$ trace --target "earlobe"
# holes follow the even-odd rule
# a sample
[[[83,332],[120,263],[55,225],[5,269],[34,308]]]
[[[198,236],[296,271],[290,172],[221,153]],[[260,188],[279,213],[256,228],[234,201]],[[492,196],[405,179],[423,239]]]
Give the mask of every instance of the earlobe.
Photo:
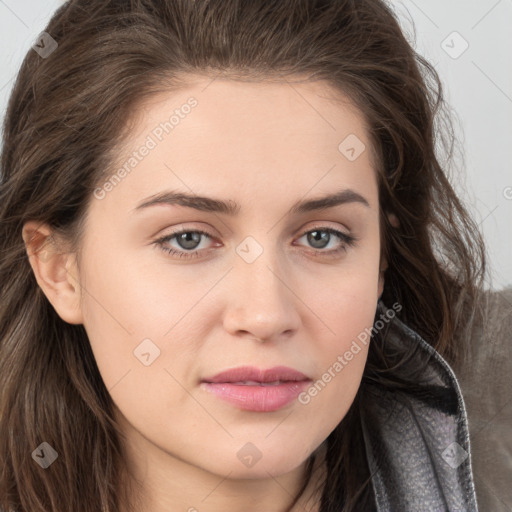
[[[378,288],[378,298],[380,299],[383,293],[385,280],[385,272],[388,267],[387,259],[383,257],[381,263],[379,271]],[[398,217],[393,213],[388,213],[387,216],[389,223],[396,229],[400,227],[400,223]]]
[[[23,225],[22,235],[31,267],[37,282],[39,286],[60,317],[69,324],[83,324],[80,296],[80,288],[75,253],[63,251],[63,244],[57,240],[48,226],[34,221],[29,221]]]
[[[400,223],[396,215],[392,213],[388,214],[388,219],[390,223],[394,228],[398,228],[400,227]]]
[[[380,299],[383,293],[384,285],[384,272],[383,270],[380,274],[379,278],[378,293],[378,298]]]
[[[379,269],[378,290],[378,298],[380,299],[382,295],[384,287],[385,277],[385,271],[386,271],[388,267],[387,263],[385,259],[384,258]]]

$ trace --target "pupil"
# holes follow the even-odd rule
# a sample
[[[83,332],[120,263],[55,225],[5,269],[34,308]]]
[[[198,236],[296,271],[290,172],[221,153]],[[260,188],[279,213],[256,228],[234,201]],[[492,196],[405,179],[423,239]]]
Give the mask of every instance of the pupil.
[[[201,235],[200,233],[188,232],[184,233],[182,233],[178,238],[180,245],[185,249],[194,249],[195,247],[199,242]]]
[[[308,236],[308,240],[314,247],[319,248],[324,248],[327,242],[328,244],[330,234],[326,232],[316,230],[318,231],[312,231]],[[315,245],[318,241],[322,242],[322,240],[326,243],[322,244],[321,242],[319,246]],[[321,235],[318,237],[319,233]]]

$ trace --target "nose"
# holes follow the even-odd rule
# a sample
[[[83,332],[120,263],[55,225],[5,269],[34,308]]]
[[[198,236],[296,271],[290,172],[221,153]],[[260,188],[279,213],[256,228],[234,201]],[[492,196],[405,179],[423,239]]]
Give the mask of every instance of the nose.
[[[225,330],[233,336],[261,342],[277,341],[292,336],[298,329],[300,322],[298,307],[300,300],[294,292],[295,287],[290,272],[283,271],[283,266],[279,266],[276,257],[271,257],[266,249],[253,263],[248,263],[243,259],[237,257],[234,267],[230,273],[229,286],[225,293],[229,293],[223,320]]]

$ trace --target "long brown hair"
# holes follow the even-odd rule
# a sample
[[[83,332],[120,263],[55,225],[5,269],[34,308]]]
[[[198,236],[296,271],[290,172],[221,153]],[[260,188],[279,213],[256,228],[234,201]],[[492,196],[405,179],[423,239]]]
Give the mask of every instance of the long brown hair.
[[[438,121],[446,118],[442,87],[436,71],[408,43],[391,8],[382,0],[70,0],[57,10],[45,30],[59,46],[44,58],[32,49],[26,55],[11,93],[4,125],[0,193],[0,508],[22,512],[113,512],[119,509],[119,482],[124,463],[123,443],[113,413],[113,402],[101,378],[83,326],[65,323],[56,313],[40,289],[31,270],[21,233],[24,222],[34,220],[49,224],[79,254],[84,219],[95,188],[110,176],[115,150],[129,132],[129,120],[141,99],[182,85],[187,73],[255,80],[291,80],[299,76],[327,82],[352,100],[367,119],[378,173],[382,251],[388,262],[382,299],[385,304],[401,303],[400,319],[416,331],[455,366],[464,353],[463,334],[468,329],[485,272],[485,251],[480,233],[453,190],[438,153],[444,147],[448,164],[454,140],[452,125]],[[358,425],[361,397],[359,393],[343,421],[327,438],[326,478],[322,485],[321,512],[368,510],[373,499],[363,443]],[[42,441],[59,448],[59,462],[42,472],[29,456]],[[370,356],[364,374],[379,375]],[[391,223],[386,214],[393,213],[399,223]],[[310,458],[305,484],[314,464]]]

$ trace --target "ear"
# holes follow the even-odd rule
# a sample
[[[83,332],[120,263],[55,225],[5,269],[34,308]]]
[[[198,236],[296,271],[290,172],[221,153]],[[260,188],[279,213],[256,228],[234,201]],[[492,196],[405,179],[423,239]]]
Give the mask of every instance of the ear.
[[[386,259],[383,257],[381,261],[380,269],[379,270],[378,291],[379,300],[383,292],[385,279],[385,271],[388,267]]]
[[[388,263],[385,257],[382,257],[380,267],[378,289],[378,295],[379,300],[383,292],[385,279],[385,271],[388,267]],[[395,228],[400,228],[400,223],[396,215],[392,213],[388,213],[387,215],[389,223]]]
[[[400,227],[400,223],[399,220],[395,214],[391,213],[388,214],[388,219],[391,225],[395,228],[396,228]]]
[[[38,284],[60,317],[69,324],[82,324],[83,320],[81,308],[79,280],[75,254],[63,251],[64,245],[58,241],[48,226],[36,221],[27,221],[23,227],[22,234],[30,264]]]

